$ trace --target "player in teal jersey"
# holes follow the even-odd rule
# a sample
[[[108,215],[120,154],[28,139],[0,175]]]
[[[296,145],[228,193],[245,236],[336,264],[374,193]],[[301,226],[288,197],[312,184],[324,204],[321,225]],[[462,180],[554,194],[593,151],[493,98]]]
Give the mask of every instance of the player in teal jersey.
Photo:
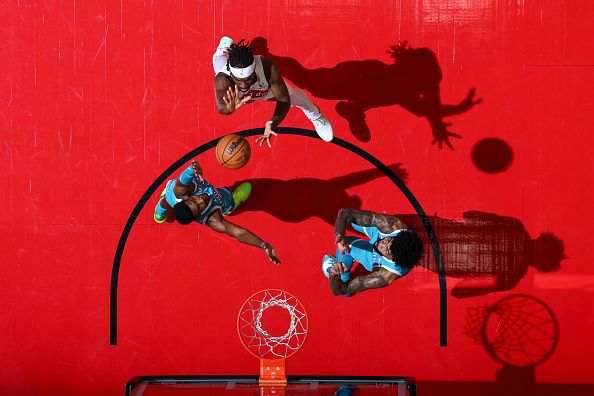
[[[251,184],[246,182],[242,183],[233,191],[230,187],[218,188],[213,186],[203,178],[203,172],[198,162],[192,161],[191,165],[183,171],[177,179],[169,180],[161,195],[154,212],[154,220],[159,223],[166,221],[169,211],[173,211],[176,220],[181,224],[188,224],[194,221],[208,226],[218,232],[227,234],[246,244],[262,248],[265,252],[269,260],[276,264],[281,264],[272,246],[250,231],[226,220],[224,216],[233,212],[241,203],[246,201],[251,192]]]
[[[414,229],[407,227],[401,220],[394,216],[355,209],[341,209],[338,214],[335,225],[335,241],[337,245],[336,256],[328,255],[324,256],[321,268],[330,281],[330,288],[335,295],[344,295],[348,296],[368,289],[386,287],[398,279],[408,274],[421,259],[423,252],[423,243]],[[351,279],[350,272],[355,261],[361,264],[371,274]],[[368,237],[364,239],[345,235],[349,223],[357,231]]]

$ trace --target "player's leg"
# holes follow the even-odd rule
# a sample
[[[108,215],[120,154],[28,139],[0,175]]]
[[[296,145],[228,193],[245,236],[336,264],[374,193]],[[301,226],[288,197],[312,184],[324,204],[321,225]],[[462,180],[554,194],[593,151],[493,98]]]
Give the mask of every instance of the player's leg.
[[[213,56],[212,60],[213,68],[216,75],[226,64],[228,59],[228,51],[230,50],[230,46],[233,44],[233,40],[229,37],[225,36],[222,37],[218,46]]]
[[[365,120],[366,116],[364,110],[354,102],[342,101],[336,104],[335,109],[339,115],[348,121],[351,132],[361,141],[369,141],[371,136],[370,130]]]
[[[229,210],[222,214],[224,215],[228,215],[232,213],[236,209],[244,202],[248,199],[252,191],[252,187],[251,183],[247,182],[242,182],[233,189],[230,187],[226,187],[220,190],[227,192],[231,192],[232,202],[233,200],[233,207]]]
[[[293,87],[288,84],[286,84],[290,94],[291,106],[300,108],[312,123],[317,133],[323,140],[328,142],[333,139],[333,129],[331,124],[321,112],[318,106],[314,104],[305,92],[298,88]]]
[[[235,209],[242,203],[246,201],[249,197],[251,193],[252,189],[252,187],[251,183],[247,182],[241,182],[233,191],[233,200],[235,205]]]
[[[161,206],[161,199],[165,196],[167,187],[165,187],[160,195],[159,200],[156,206],[154,214],[154,220],[158,223],[162,223],[166,221],[167,219],[167,210]]]

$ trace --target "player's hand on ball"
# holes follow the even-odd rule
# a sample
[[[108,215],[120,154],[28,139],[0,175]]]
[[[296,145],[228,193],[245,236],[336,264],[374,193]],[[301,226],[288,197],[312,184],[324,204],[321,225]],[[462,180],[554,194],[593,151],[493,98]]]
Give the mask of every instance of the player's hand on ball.
[[[334,263],[331,268],[330,271],[330,276],[338,276],[342,274],[347,272],[347,268],[345,264],[343,263]]]
[[[277,136],[277,133],[272,130],[272,121],[267,121],[265,125],[265,128],[263,136],[258,137],[255,142],[259,143],[260,148],[265,140],[269,148],[271,148],[271,141],[270,143],[271,136]]]

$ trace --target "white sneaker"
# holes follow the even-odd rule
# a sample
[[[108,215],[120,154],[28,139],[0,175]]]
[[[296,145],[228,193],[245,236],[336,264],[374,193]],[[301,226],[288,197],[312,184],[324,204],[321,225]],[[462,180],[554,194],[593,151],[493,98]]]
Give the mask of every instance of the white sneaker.
[[[321,111],[320,111],[318,116],[314,119],[309,119],[313,124],[316,131],[322,140],[329,142],[333,139],[333,129],[331,124],[325,117]],[[318,109],[319,111],[319,106]]]
[[[322,269],[324,274],[328,279],[330,275],[330,270],[332,266],[332,265],[336,263],[336,259],[334,256],[330,255],[325,255],[322,261]]]
[[[218,44],[217,50],[229,51],[229,50],[231,46],[234,42],[232,38],[225,36],[223,36],[220,41],[219,46]]]

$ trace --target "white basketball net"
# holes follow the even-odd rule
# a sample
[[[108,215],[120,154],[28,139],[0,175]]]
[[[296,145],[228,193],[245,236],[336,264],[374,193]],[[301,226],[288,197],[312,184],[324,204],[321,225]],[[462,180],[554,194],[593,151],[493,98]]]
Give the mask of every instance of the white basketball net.
[[[297,352],[306,339],[308,328],[308,321],[304,307],[297,298],[281,290],[263,290],[246,301],[239,314],[238,321],[238,327],[240,338],[246,348],[259,357],[267,359],[285,358]],[[271,336],[262,326],[262,317],[267,308],[278,307],[287,310],[290,316],[290,324],[285,334],[278,336]]]

